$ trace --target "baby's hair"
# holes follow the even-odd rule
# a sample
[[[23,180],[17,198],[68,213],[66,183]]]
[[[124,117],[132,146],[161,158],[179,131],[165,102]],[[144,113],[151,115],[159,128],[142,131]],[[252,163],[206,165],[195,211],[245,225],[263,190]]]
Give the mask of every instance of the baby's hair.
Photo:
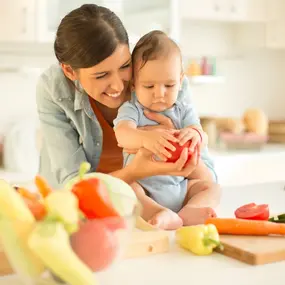
[[[134,66],[140,61],[140,70],[148,61],[157,59],[162,57],[166,57],[172,52],[177,52],[180,57],[182,63],[182,58],[180,49],[178,45],[170,38],[164,32],[157,30],[153,30],[142,37],[137,43],[133,50],[132,55],[132,62]]]

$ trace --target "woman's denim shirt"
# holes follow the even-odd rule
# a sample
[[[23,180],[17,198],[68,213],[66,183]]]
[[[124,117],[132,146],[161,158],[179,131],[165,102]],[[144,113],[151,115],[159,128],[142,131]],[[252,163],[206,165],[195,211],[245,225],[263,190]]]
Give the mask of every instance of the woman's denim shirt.
[[[88,161],[91,165],[91,171],[96,171],[102,150],[103,136],[102,130],[98,121],[91,107],[87,94],[80,90],[80,86],[73,88],[64,75],[60,65],[53,65],[40,76],[37,86],[36,99],[37,97],[37,106],[43,139],[40,160],[40,168],[39,172],[53,187],[57,189],[63,186],[68,180],[77,175],[81,162]],[[181,90],[177,99],[192,104],[190,96],[188,79],[184,78]],[[215,175],[213,162],[209,156],[207,147],[202,151],[202,158],[207,166],[212,170]],[[195,114],[196,125],[200,124],[199,116]]]

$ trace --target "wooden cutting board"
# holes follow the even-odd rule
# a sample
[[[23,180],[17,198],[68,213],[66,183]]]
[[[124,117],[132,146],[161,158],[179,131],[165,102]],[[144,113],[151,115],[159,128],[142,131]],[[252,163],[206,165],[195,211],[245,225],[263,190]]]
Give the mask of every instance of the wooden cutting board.
[[[136,231],[132,233],[132,237],[126,250],[124,257],[126,259],[139,257],[162,253],[169,251],[170,244],[169,237],[167,233],[163,231],[152,231],[144,232],[140,231]],[[9,274],[13,274],[13,270],[10,265],[7,259],[0,242],[0,276],[8,275]]]
[[[251,265],[259,265],[281,261],[285,260],[285,237],[273,236],[240,236],[226,235],[222,235],[221,240],[224,247],[224,251],[217,250],[218,252],[227,256],[241,261]]]

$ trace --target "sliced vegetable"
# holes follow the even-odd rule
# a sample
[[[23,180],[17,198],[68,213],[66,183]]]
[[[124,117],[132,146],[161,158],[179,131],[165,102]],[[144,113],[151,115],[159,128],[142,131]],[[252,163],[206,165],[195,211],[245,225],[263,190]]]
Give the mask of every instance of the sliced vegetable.
[[[95,277],[90,269],[79,259],[70,246],[69,237],[62,224],[58,222],[40,222],[31,234],[28,243],[31,249],[44,263],[53,273],[68,284],[73,285],[93,285],[97,284]]]
[[[35,183],[39,192],[42,196],[44,198],[48,196],[49,194],[53,192],[52,190],[45,179],[42,177],[38,175],[35,178]]]
[[[246,235],[260,235],[264,236],[271,235],[285,235],[285,224],[274,223],[267,221],[247,220],[243,219],[221,218],[209,218],[204,224],[211,224],[215,225],[220,235],[221,234]]]
[[[259,220],[268,220],[269,216],[269,207],[267,204],[257,205],[255,203],[251,203],[242,206],[237,209],[236,208],[235,214],[236,218],[240,219]]]
[[[179,245],[184,248],[192,252],[197,255],[208,255],[212,253],[214,248],[221,247],[219,236],[219,234],[215,226],[211,224],[206,225],[199,225],[183,227],[176,230],[176,240]]]

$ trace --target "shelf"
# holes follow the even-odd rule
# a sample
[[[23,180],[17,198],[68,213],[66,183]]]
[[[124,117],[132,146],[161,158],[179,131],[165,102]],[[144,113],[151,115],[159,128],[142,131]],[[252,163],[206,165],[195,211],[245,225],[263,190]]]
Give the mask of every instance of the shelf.
[[[200,85],[205,84],[221,84],[225,82],[225,78],[222,76],[209,76],[203,75],[201,76],[188,76],[188,77],[190,84]]]

